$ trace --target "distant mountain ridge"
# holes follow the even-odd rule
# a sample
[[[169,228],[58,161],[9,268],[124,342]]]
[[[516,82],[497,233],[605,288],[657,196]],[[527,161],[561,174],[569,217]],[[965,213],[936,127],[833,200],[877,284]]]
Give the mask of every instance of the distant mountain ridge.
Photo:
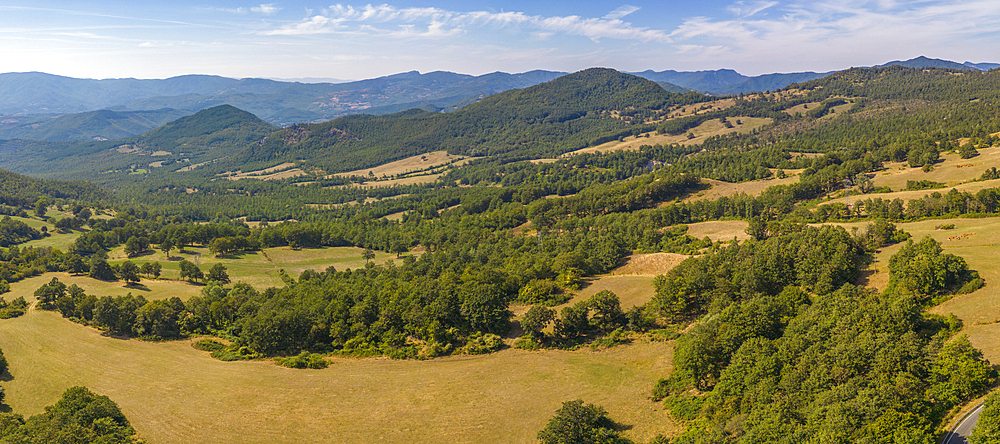
[[[220,105],[227,104],[249,112],[271,124],[281,126],[302,123],[317,123],[352,114],[388,114],[415,108],[436,112],[450,112],[503,91],[526,88],[561,77],[567,73],[537,70],[518,74],[498,72],[477,76],[438,71],[423,74],[413,71],[371,79],[341,83],[304,83],[262,79],[236,79],[205,75],[189,75],[156,80],[126,79],[93,80],[72,78],[34,72],[0,74],[0,140],[20,138],[35,140],[92,140],[125,138],[143,133],[176,118]],[[677,93],[695,91],[715,95],[724,95],[776,90],[827,76],[833,72],[774,73],[756,76],[745,76],[731,69],[700,71],[648,70],[631,74],[656,82],[666,91]],[[997,63],[960,63],[921,56],[914,59],[890,62],[880,66],[899,65],[908,67],[988,70],[1000,67]]]
[[[975,70],[986,71],[1000,67],[999,63],[974,63],[967,61],[963,63],[959,63],[941,59],[929,58],[925,56],[920,56],[909,60],[889,62],[885,64],[879,65],[876,67],[897,66],[904,66],[914,68],[944,68],[962,70],[977,69]]]
[[[379,78],[338,84],[284,82],[262,79],[234,79],[216,76],[190,75],[159,80],[119,79],[96,80],[71,78],[35,72],[0,74],[0,115],[67,114],[108,109],[116,111],[143,111],[167,109],[184,110],[187,114],[224,104],[229,104],[248,111],[269,122],[278,125],[329,120],[340,116],[364,112],[377,114],[396,111],[401,107],[432,107],[442,110],[454,109],[473,100],[511,89],[523,88],[554,79],[565,73],[542,71],[532,71],[520,74],[494,73],[478,76],[441,72],[423,74],[413,71]]]

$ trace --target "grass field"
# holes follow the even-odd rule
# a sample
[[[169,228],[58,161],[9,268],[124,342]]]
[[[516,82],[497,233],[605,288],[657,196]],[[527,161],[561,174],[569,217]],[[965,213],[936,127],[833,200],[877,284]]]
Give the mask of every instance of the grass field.
[[[337,359],[325,370],[292,370],[264,362],[220,362],[191,347],[189,340],[158,343],[114,339],[61,318],[57,313],[36,311],[15,319],[0,321],[0,345],[9,361],[13,379],[4,383],[8,404],[17,412],[30,416],[55,401],[66,388],[81,384],[116,401],[148,443],[297,443],[301,442],[358,443],[383,442],[408,443],[533,443],[534,437],[563,401],[580,398],[607,408],[610,417],[630,428],[624,434],[644,442],[659,433],[675,435],[680,428],[660,406],[647,400],[654,381],[670,371],[673,343],[639,343],[602,350],[528,352],[510,349],[486,356],[458,356],[427,361],[363,360]],[[27,291],[17,282],[15,292]]]
[[[634,254],[628,257],[622,266],[612,271],[610,274],[616,276],[654,276],[665,273],[690,256],[672,253],[653,253],[651,254]]]
[[[668,145],[674,143],[678,143],[682,145],[697,145],[702,143],[710,137],[738,132],[739,133],[747,133],[771,123],[773,119],[767,118],[741,117],[733,117],[728,119],[735,127],[727,129],[717,118],[703,123],[690,131],[696,136],[691,139],[687,138],[686,133],[676,136],[664,134],[649,133],[650,137],[643,135],[627,138],[623,141],[614,141],[593,147],[585,148],[563,154],[562,157],[585,153],[606,152],[624,150],[636,150],[643,145]],[[737,120],[741,120],[741,124],[736,124]]]
[[[728,221],[711,221],[688,224],[688,229],[687,234],[693,237],[700,239],[707,237],[714,242],[724,241],[722,242],[730,241],[734,239],[743,240],[749,238],[746,232],[748,225],[747,221],[739,220],[730,220]]]
[[[787,177],[783,179],[773,178],[755,181],[736,183],[732,183],[709,179],[702,179],[702,182],[709,185],[709,189],[693,194],[682,199],[683,202],[690,202],[702,200],[716,200],[722,197],[727,197],[739,194],[744,194],[752,196],[758,196],[768,188],[779,185],[787,185],[798,182],[799,178],[798,175],[804,170],[786,170]]]
[[[872,180],[873,184],[877,186],[887,186],[896,191],[905,189],[907,180],[926,180],[943,183],[949,186],[953,186],[971,181],[979,178],[986,169],[993,167],[1000,167],[1000,147],[978,149],[980,155],[969,159],[961,159],[957,153],[945,153],[941,155],[941,161],[937,163],[932,171],[924,172],[919,168],[910,168],[904,163],[886,163],[884,171],[877,172]]]
[[[220,263],[227,267],[227,271],[233,282],[244,282],[259,288],[275,286],[283,286],[279,271],[283,268],[292,278],[297,278],[302,271],[310,269],[322,272],[328,267],[333,266],[338,270],[363,268],[366,262],[362,257],[363,249],[354,247],[334,247],[294,250],[288,247],[274,247],[230,257],[217,258],[211,255],[206,247],[187,247],[183,253],[176,250],[171,251],[169,259],[160,251],[130,259],[135,263],[140,265],[145,262],[158,261],[163,269],[161,277],[167,279],[180,279],[179,263],[183,258],[193,262],[206,272],[216,263]],[[109,263],[120,263],[126,259],[122,246],[109,252]],[[376,256],[374,262],[380,265],[397,257],[393,254],[375,251]]]
[[[457,163],[466,158],[462,156],[448,154],[446,151],[436,151],[428,153],[414,156],[375,167],[342,173],[337,173],[336,176],[350,177],[351,176],[369,176],[369,171],[376,177],[400,175],[412,172],[423,171],[436,167],[446,165],[452,162]]]
[[[178,297],[184,300],[199,294],[203,286],[182,281],[166,280],[143,280],[140,286],[126,286],[123,281],[113,282],[100,281],[86,276],[72,275],[68,273],[46,273],[40,276],[29,278],[12,285],[12,293],[1,295],[9,301],[19,296],[24,296],[26,300],[32,301],[34,290],[50,281],[53,277],[57,278],[63,283],[68,286],[75,284],[84,290],[88,294],[98,296],[124,296],[129,293],[135,296],[142,296],[148,300],[159,300],[174,297]]]

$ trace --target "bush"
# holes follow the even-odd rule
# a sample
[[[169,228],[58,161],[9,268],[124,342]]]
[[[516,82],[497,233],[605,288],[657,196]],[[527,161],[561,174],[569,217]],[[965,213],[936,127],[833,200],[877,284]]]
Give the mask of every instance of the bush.
[[[984,280],[980,277],[976,277],[963,284],[956,293],[959,294],[968,294],[973,292],[983,287],[985,284]]]
[[[276,359],[277,364],[288,368],[305,369],[321,369],[326,368],[329,364],[322,355],[314,353],[303,352],[296,356]]]
[[[203,351],[213,352],[225,349],[226,345],[214,340],[210,339],[203,339],[191,344],[196,349]]]
[[[497,335],[489,333],[485,334],[480,333],[476,333],[469,337],[465,349],[466,353],[471,355],[488,354],[500,350],[504,344],[501,338]]]
[[[542,346],[537,342],[534,339],[531,335],[526,335],[519,338],[514,342],[513,347],[519,349],[531,351],[539,350]]]

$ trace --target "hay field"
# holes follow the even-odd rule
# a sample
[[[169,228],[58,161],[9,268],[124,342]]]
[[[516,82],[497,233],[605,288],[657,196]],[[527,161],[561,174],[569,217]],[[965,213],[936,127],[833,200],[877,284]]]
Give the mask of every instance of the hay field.
[[[347,177],[354,176],[369,176],[369,171],[376,177],[400,175],[413,172],[424,171],[433,168],[446,165],[452,162],[456,162],[456,165],[460,165],[467,158],[464,156],[448,154],[445,150],[432,152],[414,156],[381,165],[376,167],[335,174],[337,176]]]
[[[707,139],[714,136],[735,133],[748,133],[758,128],[772,123],[772,119],[768,118],[740,117],[728,118],[734,128],[726,128],[717,118],[703,123],[689,132],[696,136],[689,140],[685,134],[674,136],[667,134],[658,134],[652,132],[633,137],[626,138],[624,142],[618,141],[613,141],[593,147],[589,147],[565,153],[560,156],[565,157],[583,153],[606,152],[624,150],[636,150],[643,145],[668,145],[674,143],[678,143],[682,145],[697,145],[702,143]],[[738,119],[741,123],[737,124]]]
[[[321,272],[332,265],[338,270],[363,268],[366,264],[362,256],[363,249],[355,247],[331,247],[294,250],[288,247],[275,247],[228,257],[215,257],[204,247],[187,247],[183,253],[176,250],[171,251],[169,259],[160,251],[129,259],[135,264],[156,261],[162,265],[162,279],[180,279],[179,263],[183,258],[193,262],[206,272],[215,264],[220,263],[227,267],[227,272],[233,282],[244,282],[261,289],[268,287],[279,287],[284,285],[280,277],[280,270],[284,269],[292,278],[297,278],[302,271],[309,269]],[[122,246],[109,252],[109,263],[120,263],[126,259]],[[376,251],[375,263],[380,264],[396,258],[394,254]]]
[[[610,274],[616,276],[623,276],[627,275],[636,276],[655,276],[660,274],[664,274],[689,257],[686,255],[671,253],[653,253],[649,254],[633,254],[626,258],[624,265],[610,272]]]
[[[787,177],[783,179],[772,178],[754,181],[737,183],[732,183],[709,179],[702,179],[702,182],[711,186],[707,189],[686,197],[681,202],[692,202],[702,200],[716,200],[722,197],[727,197],[739,194],[746,194],[752,196],[759,196],[768,188],[779,185],[787,185],[799,182],[799,175],[803,170],[786,170]]]
[[[75,284],[84,290],[88,294],[98,296],[124,296],[129,293],[135,296],[142,296],[148,300],[158,300],[176,297],[186,300],[199,294],[203,286],[182,281],[166,280],[149,280],[143,279],[140,286],[126,286],[124,281],[111,282],[101,281],[85,276],[72,275],[68,273],[58,272],[56,273],[48,273],[23,280],[11,285],[13,292],[1,295],[9,301],[21,296],[30,301],[34,300],[33,294],[34,290],[47,283],[54,277],[67,286]]]
[[[986,169],[993,167],[1000,167],[1000,147],[978,149],[980,155],[969,159],[961,159],[957,153],[942,153],[940,162],[934,165],[934,169],[929,172],[924,172],[919,168],[910,168],[903,162],[886,163],[884,170],[876,173],[872,181],[875,186],[887,186],[896,191],[905,189],[907,180],[927,180],[944,183],[949,186],[954,186],[978,179]]]
[[[707,237],[714,242],[726,242],[731,241],[735,238],[738,240],[744,240],[750,237],[745,233],[748,226],[748,222],[743,220],[728,220],[724,221],[710,221],[687,224],[688,230],[686,234],[699,239]]]
[[[905,202],[909,200],[920,199],[927,195],[937,192],[942,194],[946,194],[953,188],[961,192],[968,192],[974,194],[980,190],[987,188],[993,188],[1000,187],[1000,179],[994,180],[969,182],[938,189],[907,191],[900,191],[889,193],[857,194],[842,195],[821,203],[820,205],[835,203],[849,204],[861,200],[880,198],[884,200],[891,200],[899,198]]]
[[[117,401],[141,436],[152,444],[204,442],[219,443],[444,443],[529,443],[563,401],[580,398],[603,406],[615,420],[629,427],[626,436],[645,442],[657,434],[676,435],[681,429],[660,406],[647,400],[654,381],[670,372],[673,343],[640,343],[599,351],[524,351],[510,349],[486,356],[462,356],[423,361],[337,359],[325,370],[292,370],[264,362],[220,362],[191,347],[188,340],[157,343],[106,338],[93,329],[66,321],[55,313],[34,310],[17,319],[0,321],[0,344],[9,362],[13,379],[4,383],[8,403],[15,412],[30,416],[55,401],[66,388],[82,384]]]

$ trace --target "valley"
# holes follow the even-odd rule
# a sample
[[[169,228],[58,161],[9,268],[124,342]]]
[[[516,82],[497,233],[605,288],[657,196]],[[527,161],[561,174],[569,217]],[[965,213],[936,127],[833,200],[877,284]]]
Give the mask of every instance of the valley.
[[[43,412],[69,388],[80,384],[111,398],[146,442],[530,442],[575,398],[601,407],[614,426],[601,430],[618,443],[687,444],[731,442],[875,442],[886,429],[919,444],[936,440],[956,417],[990,393],[998,379],[998,273],[993,252],[1000,239],[1000,124],[996,123],[1000,72],[893,66],[797,76],[774,92],[719,97],[668,87],[638,76],[598,67],[566,75],[539,72],[517,80],[533,84],[496,92],[442,112],[414,107],[391,113],[344,115],[286,124],[229,104],[207,107],[141,133],[108,140],[8,140],[1,143],[0,209],[0,289],[0,348],[9,365],[4,403],[24,418]],[[467,88],[473,77],[435,89]],[[360,106],[345,88],[337,100]],[[425,75],[403,75],[412,89]]]

